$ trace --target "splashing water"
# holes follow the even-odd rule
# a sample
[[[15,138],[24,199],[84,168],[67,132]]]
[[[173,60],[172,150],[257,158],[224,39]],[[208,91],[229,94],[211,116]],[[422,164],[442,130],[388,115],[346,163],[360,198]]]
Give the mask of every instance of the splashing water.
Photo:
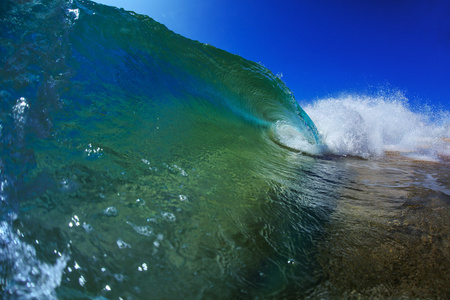
[[[69,260],[67,256],[57,252],[56,254],[57,258],[54,264],[43,263],[37,257],[35,248],[31,245],[24,243],[17,234],[12,232],[7,222],[3,221],[0,224],[0,272],[8,275],[0,279],[3,292],[3,297],[6,299],[10,298],[15,299],[57,299],[55,290],[61,283],[62,274]]]
[[[314,121],[329,151],[334,154],[357,156],[365,158],[381,156],[387,151],[401,152],[410,157],[425,160],[437,161],[440,155],[450,156],[449,145],[447,139],[450,135],[450,117],[448,112],[440,112],[433,115],[426,112],[413,112],[407,103],[407,99],[399,92],[389,96],[373,96],[347,95],[336,98],[323,99],[309,105],[305,106],[305,110]]]

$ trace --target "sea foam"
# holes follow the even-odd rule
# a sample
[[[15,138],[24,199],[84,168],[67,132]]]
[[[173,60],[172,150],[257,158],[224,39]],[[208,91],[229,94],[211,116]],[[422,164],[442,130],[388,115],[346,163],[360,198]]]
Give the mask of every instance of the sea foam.
[[[339,97],[322,99],[310,104],[304,105],[304,109],[316,125],[327,149],[326,151],[336,155],[345,156],[356,156],[364,158],[383,156],[388,151],[400,152],[404,155],[414,159],[434,161],[439,160],[439,156],[450,156],[450,150],[448,140],[450,133],[450,114],[446,111],[433,111],[427,108],[418,112],[409,105],[407,100],[400,92],[387,96],[345,95]]]
[[[54,265],[42,262],[38,259],[36,251],[33,246],[22,241],[11,229],[7,222],[1,220],[0,225],[0,284],[4,293],[0,295],[6,298],[17,299],[57,299],[55,289],[60,286],[63,273],[69,259],[68,255],[59,254]]]

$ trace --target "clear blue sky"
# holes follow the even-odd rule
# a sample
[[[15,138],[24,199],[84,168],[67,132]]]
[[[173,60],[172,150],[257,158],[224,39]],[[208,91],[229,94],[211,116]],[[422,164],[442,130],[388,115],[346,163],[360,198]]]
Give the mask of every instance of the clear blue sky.
[[[282,0],[115,0],[99,0],[100,3],[119,7],[147,15],[183,36],[209,44],[254,61],[260,62],[276,74],[282,72],[284,80],[299,102],[306,102],[342,92],[369,92],[388,88],[402,90],[413,104],[424,103],[450,110],[450,0],[306,0],[288,1]]]

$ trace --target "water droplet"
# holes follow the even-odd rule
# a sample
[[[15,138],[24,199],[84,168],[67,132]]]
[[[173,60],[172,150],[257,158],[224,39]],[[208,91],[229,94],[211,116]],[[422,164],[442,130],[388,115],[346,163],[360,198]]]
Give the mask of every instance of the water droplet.
[[[82,275],[80,276],[78,281],[79,281],[80,286],[84,286],[86,284],[86,280]]]
[[[75,261],[74,264],[74,268],[76,269],[80,269],[81,268],[79,264]]]
[[[287,263],[293,265],[297,262],[295,260],[291,258],[292,259],[288,259]]]

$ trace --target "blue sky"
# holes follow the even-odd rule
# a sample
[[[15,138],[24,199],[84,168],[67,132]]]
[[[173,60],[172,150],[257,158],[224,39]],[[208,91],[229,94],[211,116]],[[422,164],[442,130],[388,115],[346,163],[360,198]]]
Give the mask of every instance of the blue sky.
[[[450,0],[372,0],[299,0],[295,1],[277,0],[152,0],[99,0],[100,3],[119,7],[147,15],[183,36],[209,44],[254,61],[262,63],[274,73],[283,75],[282,79],[293,92],[297,100],[302,103],[345,92],[369,93],[381,90],[401,90],[410,100],[412,105],[428,104],[450,110]]]

